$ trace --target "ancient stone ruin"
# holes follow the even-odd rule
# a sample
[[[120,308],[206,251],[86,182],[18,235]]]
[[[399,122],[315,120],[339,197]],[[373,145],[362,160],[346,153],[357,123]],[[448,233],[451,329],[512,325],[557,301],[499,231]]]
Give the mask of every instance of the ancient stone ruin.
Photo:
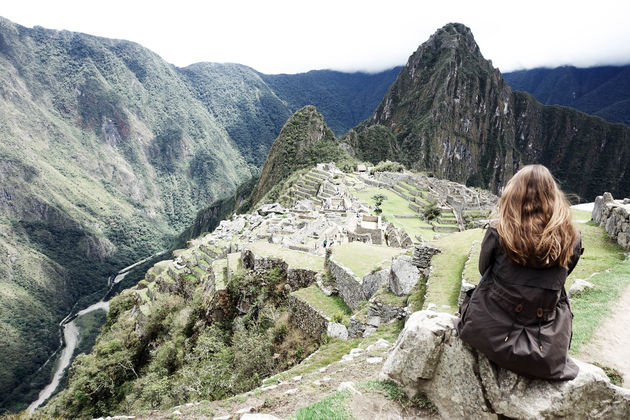
[[[630,250],[630,198],[626,198],[622,200],[614,200],[611,194],[607,192],[600,196],[596,197],[591,217],[593,221],[603,226],[611,237],[616,240],[618,244],[626,249]]]

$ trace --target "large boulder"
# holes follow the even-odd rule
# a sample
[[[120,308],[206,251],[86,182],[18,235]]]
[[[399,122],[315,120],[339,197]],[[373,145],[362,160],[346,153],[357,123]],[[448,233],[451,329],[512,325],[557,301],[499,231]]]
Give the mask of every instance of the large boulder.
[[[362,280],[362,288],[365,298],[368,299],[372,297],[383,285],[388,284],[390,275],[390,270],[391,269],[387,268],[365,275]]]
[[[397,258],[393,259],[391,268],[390,281],[389,279],[390,290],[396,295],[401,296],[409,294],[419,279],[420,275],[420,272],[418,268],[412,264],[412,257],[404,255]]]
[[[402,385],[410,397],[420,391],[425,393],[437,407],[442,418],[497,418],[501,416],[520,419],[589,418],[630,418],[630,390],[612,385],[601,368],[575,360],[581,370],[577,377],[570,381],[547,381],[526,378],[507,370],[498,368],[483,355],[461,341],[456,335],[454,327],[457,318],[448,314],[429,311],[420,311],[411,315],[399,337],[391,354],[384,365],[381,374],[384,379],[390,379]]]

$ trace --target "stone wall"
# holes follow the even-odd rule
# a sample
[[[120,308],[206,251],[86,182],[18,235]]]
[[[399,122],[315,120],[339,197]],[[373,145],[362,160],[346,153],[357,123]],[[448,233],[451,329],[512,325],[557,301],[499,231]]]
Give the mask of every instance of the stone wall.
[[[372,242],[372,238],[370,234],[358,234],[353,232],[349,232],[348,231],[347,236],[349,242],[359,242],[371,244]]]
[[[294,290],[307,287],[312,284],[316,282],[317,278],[317,272],[312,270],[296,268],[287,268],[287,283],[291,286],[292,290]]]
[[[331,258],[328,262],[328,267],[332,276],[335,280],[339,294],[347,305],[353,310],[357,309],[361,301],[366,300],[365,296],[362,289],[362,283],[360,279],[354,275],[351,270],[342,266]]]
[[[290,322],[292,323],[301,330],[313,337],[318,338],[327,333],[329,320],[327,317],[305,302],[293,295],[289,295],[289,312]]]
[[[415,245],[412,257],[412,264],[417,267],[427,275],[429,274],[428,270],[430,269],[431,263],[432,258],[435,254],[440,252],[440,250],[436,248],[428,246],[420,245]]]
[[[592,214],[592,220],[604,227],[610,236],[617,241],[618,244],[626,249],[630,250],[630,199],[618,200],[614,200],[611,194],[607,192],[596,198]]]

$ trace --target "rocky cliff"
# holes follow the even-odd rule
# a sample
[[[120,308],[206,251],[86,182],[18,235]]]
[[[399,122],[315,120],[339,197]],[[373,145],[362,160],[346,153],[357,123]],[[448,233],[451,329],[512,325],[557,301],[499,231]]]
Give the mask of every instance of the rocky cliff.
[[[530,163],[540,163],[549,167],[565,189],[589,200],[605,188],[619,195],[627,195],[630,187],[624,180],[630,160],[630,128],[620,124],[612,124],[572,109],[556,106],[543,106],[527,93],[513,92],[496,69],[482,55],[470,30],[462,24],[449,24],[439,30],[412,55],[370,120],[356,127],[344,139],[361,159],[376,161],[386,158],[400,161],[411,167],[474,186],[483,186],[497,192],[520,166]]]

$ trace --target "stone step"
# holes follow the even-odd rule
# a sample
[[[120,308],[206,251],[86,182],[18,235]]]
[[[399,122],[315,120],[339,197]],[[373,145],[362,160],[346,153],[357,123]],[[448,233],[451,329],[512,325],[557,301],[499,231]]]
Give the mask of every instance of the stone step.
[[[306,185],[309,185],[315,188],[319,188],[319,187],[321,184],[321,182],[319,182],[308,177],[305,176],[301,178],[300,182],[301,182]]]
[[[448,233],[459,232],[460,230],[459,228],[455,226],[435,225],[434,224],[433,229],[436,232],[444,233]]]

